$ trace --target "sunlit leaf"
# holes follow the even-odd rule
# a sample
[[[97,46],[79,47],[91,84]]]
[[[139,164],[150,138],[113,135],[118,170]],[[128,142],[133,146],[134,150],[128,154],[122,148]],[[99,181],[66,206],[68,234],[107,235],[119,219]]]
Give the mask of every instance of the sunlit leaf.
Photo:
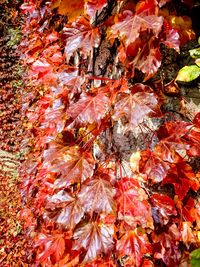
[[[56,261],[59,261],[62,257],[64,253],[65,247],[65,242],[63,234],[56,234],[52,236],[47,236],[43,234],[40,234],[37,243],[36,241],[36,246],[42,246],[43,248],[42,252],[38,255],[37,262],[37,263],[41,263],[47,260],[48,257],[52,255],[53,256],[55,257]]]
[[[170,216],[177,215],[177,213],[174,202],[171,198],[165,195],[161,194],[152,194],[150,201],[152,204],[152,215],[156,223],[164,224],[164,225],[168,223],[170,219]]]
[[[120,37],[120,39],[124,39],[126,46],[135,41],[139,36],[141,31],[152,30],[152,31],[156,37],[157,36],[161,30],[163,22],[163,18],[154,15],[150,15],[148,16],[142,13],[138,14],[139,15],[134,15],[129,12],[126,17],[122,19],[123,20],[119,22],[114,24],[111,28],[111,34],[112,38]]]
[[[179,70],[178,74],[176,78],[177,81],[188,82],[190,82],[199,77],[200,73],[200,68],[196,65],[189,65],[191,66],[186,66]]]
[[[129,123],[130,128],[134,127],[143,122],[144,117],[148,115],[148,116],[152,117],[156,116],[160,116],[161,114],[156,96],[150,87],[147,86],[142,84],[137,84],[133,86],[132,91],[131,93],[121,95],[115,105],[113,118],[116,122],[118,120],[123,116],[125,116]]]
[[[136,226],[139,225],[143,227],[143,228],[147,227],[152,229],[154,228],[153,223],[151,208],[147,200],[148,197],[144,190],[141,187],[137,181],[136,181],[132,178],[124,178],[119,181],[117,186],[118,190],[117,198],[118,208],[118,219],[126,223],[127,227],[131,225],[131,229]]]
[[[92,216],[93,212],[98,212],[115,213],[116,207],[116,205],[114,199],[115,191],[109,181],[102,179],[99,177],[90,180],[83,184],[81,190],[78,195],[78,196],[81,201],[82,206],[86,212],[89,212]]]
[[[99,93],[96,95],[82,94],[81,99],[76,103],[70,105],[68,110],[67,113],[74,121],[78,123],[83,124],[89,123],[90,124],[95,123],[99,123],[101,119],[105,116],[109,109],[109,106],[110,102],[108,97],[103,93]]]
[[[45,208],[48,210],[48,216],[54,216],[54,220],[58,223],[63,225],[66,229],[72,229],[76,226],[75,225],[79,223],[84,214],[84,211],[82,207],[78,198],[74,197],[67,193],[63,190],[62,190],[57,193],[47,198],[47,203]]]
[[[68,25],[63,29],[63,33],[66,39],[65,51],[65,55],[68,62],[73,53],[79,49],[84,58],[85,58],[91,53],[92,53],[94,47],[98,47],[100,43],[100,36],[99,29],[97,28],[92,28],[89,22],[86,18],[81,17],[74,22]]]
[[[200,48],[197,48],[189,50],[190,56],[193,58],[200,58]]]
[[[166,175],[170,167],[168,163],[167,162],[162,160],[162,159],[152,152],[148,150],[145,150],[140,152],[141,158],[140,156],[139,167],[139,171],[142,173],[147,175],[149,179],[151,179],[154,183],[159,182],[161,182]]]
[[[200,262],[200,248],[199,248],[195,250],[194,250],[190,253],[191,261],[191,266],[194,267],[198,267]]]
[[[84,262],[88,262],[96,259],[100,253],[104,253],[106,254],[110,252],[112,250],[114,243],[113,237],[114,233],[114,225],[106,225],[99,222],[90,222],[86,224],[86,225],[76,229],[74,233],[73,238],[75,241],[73,247],[73,249],[78,250],[82,248],[86,249],[85,250]]]
[[[89,153],[80,153],[77,146],[70,147],[66,147],[58,144],[51,143],[50,147],[44,153],[44,160],[45,165],[49,166],[49,169],[53,172],[59,173],[60,177],[56,180],[54,184],[55,188],[61,188],[66,186],[72,183],[78,182],[82,182],[88,178],[92,176],[94,168],[94,161],[92,157]],[[48,165],[51,164],[51,166]]]
[[[83,14],[84,12],[84,0],[69,1],[67,0],[53,0],[52,2],[51,9],[58,8],[58,10],[59,14],[63,15],[67,15],[70,21],[74,19],[78,16]]]
[[[124,266],[134,266],[138,267],[141,266],[142,260],[145,255],[148,256],[151,254],[151,246],[147,236],[141,229],[140,233],[140,229],[136,229],[128,232],[122,236],[120,240],[117,241],[116,250],[117,248],[117,255],[118,259],[122,258],[126,256],[125,261],[126,265]]]

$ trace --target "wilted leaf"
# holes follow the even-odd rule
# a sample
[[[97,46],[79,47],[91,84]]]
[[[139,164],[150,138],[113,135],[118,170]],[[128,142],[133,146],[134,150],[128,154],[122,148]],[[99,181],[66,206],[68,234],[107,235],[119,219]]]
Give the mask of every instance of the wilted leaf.
[[[100,253],[104,253],[107,254],[112,250],[114,243],[113,239],[114,231],[114,226],[113,224],[109,225],[102,224],[101,222],[89,222],[89,223],[82,227],[76,229],[74,233],[73,238],[75,241],[73,247],[73,249],[78,250],[82,248],[86,249],[85,250],[85,254],[83,262],[88,262],[96,259]]]
[[[176,78],[177,81],[188,82],[190,82],[199,77],[200,73],[200,68],[196,65],[193,65],[189,66],[185,66],[181,69],[180,69]]]

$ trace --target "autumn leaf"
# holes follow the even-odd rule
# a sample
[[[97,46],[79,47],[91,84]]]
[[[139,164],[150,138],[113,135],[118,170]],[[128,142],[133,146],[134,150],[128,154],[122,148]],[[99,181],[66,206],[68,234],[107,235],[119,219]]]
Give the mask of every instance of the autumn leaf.
[[[197,236],[195,236],[195,235],[192,228],[193,228],[192,223],[190,222],[183,222],[182,225],[181,234],[182,240],[185,244],[196,243],[197,241]]]
[[[200,156],[200,128],[198,127],[194,127],[190,130],[192,131],[187,132],[186,136],[185,137],[188,142],[189,142],[190,146],[188,150],[188,152],[187,150],[189,156]],[[195,119],[194,123],[197,123],[197,120],[196,120]],[[197,116],[196,118],[197,119]]]
[[[181,200],[185,197],[190,188],[191,188],[195,191],[197,191],[199,188],[199,183],[195,180],[195,176],[191,167],[189,164],[183,162],[179,162],[181,163],[177,163],[174,167],[173,165],[167,175],[162,182],[162,185],[167,184],[173,184],[174,186],[175,191],[176,195],[178,195]]]
[[[84,211],[80,203],[80,200],[76,197],[74,197],[63,190],[62,190],[57,193],[47,198],[46,210],[48,211],[46,215],[52,218],[52,214],[56,223],[62,224],[66,229],[73,229],[80,221],[84,214]]]
[[[63,33],[66,39],[65,52],[65,54],[67,62],[69,61],[74,52],[80,49],[80,52],[83,56],[85,58],[92,53],[94,47],[98,47],[100,42],[100,38],[99,29],[97,28],[92,28],[89,22],[86,18],[82,17],[80,17],[74,22],[68,25],[63,29]]]
[[[171,198],[165,195],[161,194],[152,194],[150,200],[151,205],[152,203],[152,215],[156,223],[164,224],[164,225],[168,223],[170,219],[171,216],[176,216],[177,214],[177,213],[174,202]]]
[[[179,262],[181,255],[179,248],[177,244],[176,238],[173,236],[173,232],[168,233],[164,232],[160,233],[162,234],[156,234],[154,231],[151,235],[151,237],[153,242],[152,247],[153,245],[154,258],[157,259],[162,259],[164,263],[168,266],[177,266],[177,265]],[[177,229],[175,227],[175,233],[178,237],[177,233]]]
[[[94,95],[85,94],[83,93],[80,100],[77,102],[70,105],[68,111],[67,109],[67,113],[73,120],[73,121],[79,124],[85,124],[100,123],[100,122],[109,110],[109,106],[110,102],[108,97],[103,93],[102,94],[101,92],[97,94],[93,96]]]
[[[123,259],[126,255],[125,261],[125,265],[123,266],[133,266],[140,267],[144,256],[150,256],[151,254],[151,245],[146,234],[145,233],[142,229],[136,228],[137,229],[128,232],[123,235],[117,242],[116,248],[117,252],[117,258],[119,259]]]
[[[105,255],[102,259],[98,259],[89,263],[87,263],[83,266],[86,267],[108,267],[106,266],[112,267],[116,267],[116,265],[112,259],[107,259],[108,257],[105,258]]]
[[[170,23],[166,20],[165,19],[163,23],[164,31],[161,35],[162,36],[163,36],[163,40],[162,43],[168,47],[171,48],[175,49],[178,53],[180,49],[179,50],[180,43],[179,38],[179,34],[177,30],[172,27]],[[162,35],[166,35],[164,36]]]
[[[42,263],[46,261],[51,255],[54,256],[56,261],[59,261],[62,257],[64,253],[65,249],[65,242],[63,234],[56,234],[53,236],[48,236],[44,234],[40,234],[36,243],[36,246],[44,247],[43,248],[42,252],[38,254],[37,261],[37,263]]]
[[[73,20],[78,16],[82,15],[84,12],[84,0],[80,0],[72,1],[71,2],[66,0],[53,0],[51,6],[52,9],[57,8],[58,8],[58,13],[62,15],[67,15],[68,19],[71,21]]]
[[[119,181],[117,185],[118,191],[117,197],[116,197],[118,205],[118,219],[122,221],[122,223],[125,222],[125,227],[130,228],[136,227],[138,225],[142,226],[143,228],[147,227],[152,229],[154,228],[153,223],[152,215],[150,206],[147,200],[148,197],[144,190],[141,187],[137,181],[136,181],[132,178],[124,178]]]
[[[112,116],[115,121],[119,120],[122,116],[125,116],[128,121],[129,125],[130,128],[138,126],[138,124],[142,123],[144,117],[148,115],[148,116],[152,117],[156,116],[160,116],[161,114],[156,96],[150,87],[138,83],[132,87],[131,93],[127,94],[122,94],[119,98],[115,105],[114,112],[113,116]]]
[[[184,121],[170,121],[161,126],[157,132],[157,135],[160,140],[160,141],[156,146],[154,150],[154,154],[155,152],[163,161],[167,161],[171,163],[174,163],[179,161],[180,159],[181,153],[186,153],[190,149],[191,145],[191,143],[186,140],[186,136],[190,131],[192,127],[192,124]]]
[[[127,15],[120,21],[114,24],[111,28],[111,37],[114,38],[120,38],[125,43],[126,47],[137,39],[142,31],[146,31],[148,30],[153,32],[155,36],[159,36],[158,35],[161,30],[163,22],[163,18],[153,15],[146,15],[142,13],[135,15],[134,16],[131,12],[127,12]]]
[[[145,150],[140,152],[139,171],[142,173],[147,175],[149,179],[150,179],[155,183],[161,182],[163,180],[167,173],[170,168],[169,164],[168,163],[164,161],[154,153],[149,150]]]
[[[107,5],[107,0],[85,0],[85,6],[86,12],[90,17],[94,21],[96,15],[99,15],[104,7]]]
[[[196,212],[195,205],[195,200],[191,197],[190,197],[186,204],[182,207],[182,215],[185,221],[191,222],[192,223],[194,222],[196,218],[195,219],[196,215],[195,217],[196,213],[195,215]]]
[[[97,177],[87,181],[82,185],[81,190],[78,195],[79,198],[81,202],[81,204],[85,211],[90,213],[92,216],[93,212],[104,212],[108,214],[111,213],[115,213],[116,209],[116,205],[114,199],[115,191],[113,187],[110,182],[104,179],[99,178],[101,177]]]
[[[93,175],[94,165],[94,161],[91,155],[87,152],[83,153],[80,152],[78,146],[66,147],[55,143],[51,143],[49,148],[44,153],[44,165],[47,165],[52,172],[60,173],[60,177],[55,181],[54,186],[56,188],[61,188],[67,186],[72,183],[78,182],[82,182]],[[51,166],[48,165],[51,164]]]
[[[39,59],[35,61],[32,65],[32,70],[37,73],[46,73],[52,70],[52,67],[50,63],[48,63],[45,59],[41,60]]]
[[[197,127],[200,128],[200,112],[196,114],[193,120],[193,124]]]
[[[73,249],[75,250],[79,250],[82,248],[86,249],[85,250],[85,254],[83,262],[89,262],[96,259],[99,255],[100,253],[104,253],[107,254],[112,250],[114,243],[113,237],[114,233],[114,226],[113,224],[109,225],[102,224],[101,222],[90,222],[85,225],[81,227],[76,229],[73,236],[74,242]]]
[[[152,77],[156,73],[158,69],[161,65],[161,54],[159,48],[157,44],[157,41],[154,40],[154,38],[151,38],[146,44],[142,44],[142,48],[140,50],[142,51],[137,52],[137,57],[136,55],[135,59],[130,63],[133,64],[134,68],[136,68],[143,72],[145,75],[144,81],[146,81]]]

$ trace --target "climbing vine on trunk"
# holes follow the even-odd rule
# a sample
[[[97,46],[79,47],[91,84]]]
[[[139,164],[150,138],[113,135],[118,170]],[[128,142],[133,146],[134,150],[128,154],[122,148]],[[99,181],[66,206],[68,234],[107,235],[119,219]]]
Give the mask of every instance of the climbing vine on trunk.
[[[191,114],[190,121],[181,110],[182,115],[177,117],[165,111],[166,93],[179,96],[179,88],[175,81],[165,84],[161,74],[163,56],[162,47],[179,53],[180,47],[195,37],[189,16],[180,17],[172,1],[144,1],[80,0],[73,3],[64,0],[51,2],[41,1],[27,1],[20,7],[26,18],[23,30],[24,38],[20,46],[23,61],[28,68],[24,97],[23,111],[26,118],[24,124],[27,130],[22,146],[27,151],[25,160],[21,169],[22,182],[21,189],[25,205],[21,215],[24,220],[27,236],[33,240],[33,260],[37,266],[88,266],[177,266],[181,262],[188,261],[188,253],[199,245],[198,235],[200,228],[200,204],[198,196],[200,172],[193,169],[190,163],[196,157],[200,157],[200,114]],[[123,151],[123,143],[119,139],[134,133],[143,140],[141,146],[128,145],[128,151]],[[118,135],[118,141],[113,137]]]

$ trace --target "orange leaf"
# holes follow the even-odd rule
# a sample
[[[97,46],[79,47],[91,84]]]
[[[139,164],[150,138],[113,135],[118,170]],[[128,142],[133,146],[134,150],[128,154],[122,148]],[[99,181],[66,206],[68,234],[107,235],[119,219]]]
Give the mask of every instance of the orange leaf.
[[[84,11],[84,0],[77,0],[73,1],[65,0],[54,0],[51,6],[52,9],[57,8],[58,8],[58,13],[62,15],[67,15],[69,20],[71,21],[75,19],[77,17],[81,15],[83,15]]]
[[[125,259],[125,265],[122,266],[133,266],[137,267],[141,266],[142,260],[144,255],[150,255],[151,251],[151,246],[148,239],[147,235],[138,229],[136,227],[136,230],[127,232],[125,235],[123,235],[121,239],[117,241],[117,245],[116,246],[118,258],[119,259],[124,257]]]

